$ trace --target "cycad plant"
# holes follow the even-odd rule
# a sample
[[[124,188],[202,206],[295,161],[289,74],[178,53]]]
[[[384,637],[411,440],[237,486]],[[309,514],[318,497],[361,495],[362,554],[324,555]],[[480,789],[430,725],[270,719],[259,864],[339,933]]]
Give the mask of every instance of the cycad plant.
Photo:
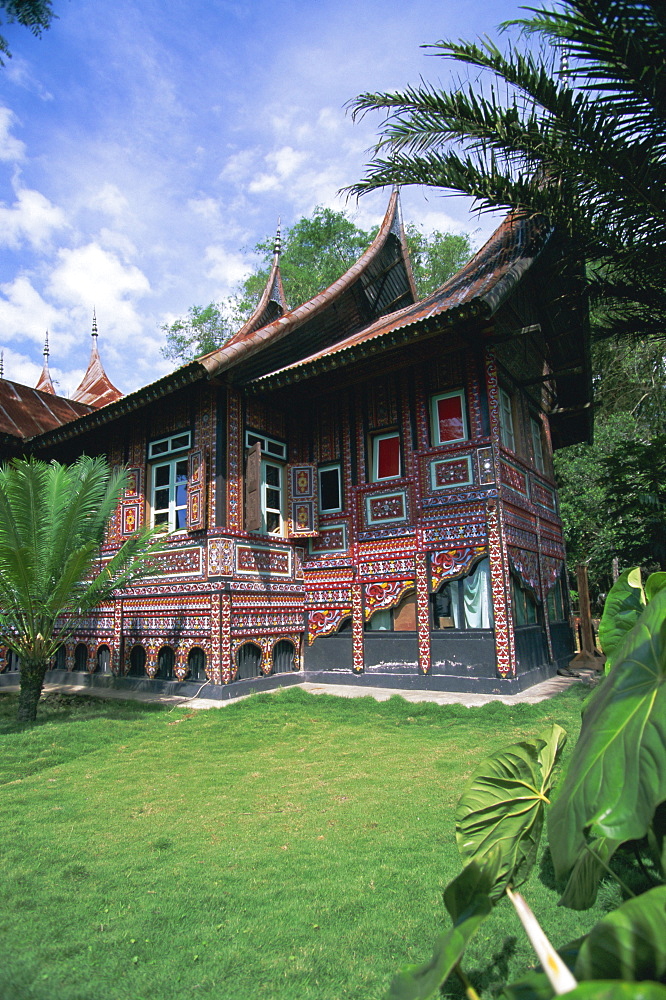
[[[50,658],[77,627],[81,619],[118,589],[151,572],[146,560],[155,552],[152,529],[143,529],[128,538],[111,557],[99,558],[106,527],[126,486],[125,472],[111,470],[104,459],[82,456],[71,466],[34,460],[16,460],[0,467],[0,642],[16,653],[21,663],[18,720],[25,722],[34,720]]]
[[[374,110],[385,113],[379,139],[363,179],[349,190],[357,195],[387,185],[418,184],[465,193],[482,209],[505,209],[542,214],[572,238],[575,249],[587,263],[592,290],[600,306],[595,316],[606,334],[663,334],[666,327],[666,263],[663,252],[666,236],[666,10],[662,0],[565,0],[551,9],[531,10],[532,17],[501,26],[521,30],[520,39],[502,50],[489,39],[477,43],[441,41],[429,48],[474,70],[474,81],[446,92],[424,82],[399,93],[364,93],[351,103],[355,117]]]

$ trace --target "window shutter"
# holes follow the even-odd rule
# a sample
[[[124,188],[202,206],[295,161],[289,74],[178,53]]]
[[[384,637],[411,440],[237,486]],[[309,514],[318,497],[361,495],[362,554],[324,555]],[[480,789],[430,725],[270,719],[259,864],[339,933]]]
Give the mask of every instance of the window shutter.
[[[249,531],[261,531],[262,525],[261,502],[261,442],[256,442],[249,450],[246,462],[245,489],[245,529]]]
[[[318,515],[316,491],[316,467],[311,464],[290,466],[288,470],[288,533],[289,537],[312,537],[318,535]]]
[[[127,473],[127,487],[120,501],[120,533],[123,538],[130,535],[143,524],[143,470],[139,468],[128,468]]]
[[[187,499],[187,524],[188,530],[204,530],[206,520],[206,480],[204,454],[200,448],[190,453],[189,457]]]

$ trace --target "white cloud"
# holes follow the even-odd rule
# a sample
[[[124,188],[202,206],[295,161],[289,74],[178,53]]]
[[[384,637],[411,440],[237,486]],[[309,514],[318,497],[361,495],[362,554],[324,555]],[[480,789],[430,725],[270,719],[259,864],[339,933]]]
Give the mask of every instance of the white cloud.
[[[211,294],[211,298],[218,299],[225,297],[232,293],[236,287],[247,275],[250,270],[247,257],[237,252],[231,252],[218,245],[211,245],[206,248],[205,255],[207,266],[206,275],[211,281],[215,282],[217,287]]]
[[[115,253],[104,249],[95,241],[75,249],[63,249],[58,252],[56,265],[49,276],[47,291],[50,296],[71,310],[77,309],[82,315],[90,316],[95,306],[101,333],[107,334],[106,349],[109,356],[121,356],[118,347],[132,342],[142,332],[142,324],[137,307],[137,301],[150,292],[150,284],[141,270],[134,265],[123,263]]]
[[[25,144],[20,140],[10,134],[10,130],[17,120],[15,115],[9,108],[0,106],[0,161],[14,162],[18,162],[24,159],[25,153]]]
[[[129,209],[129,203],[127,198],[115,184],[106,182],[102,187],[92,193],[88,200],[88,207],[98,210],[116,219],[123,215]]]
[[[38,191],[22,188],[17,193],[17,199],[14,205],[10,207],[0,204],[0,244],[11,247],[19,247],[22,243],[27,242],[36,249],[42,249],[47,243],[54,232],[68,226],[64,212]]]
[[[69,318],[65,312],[56,308],[45,300],[27,277],[23,274],[10,283],[0,286],[0,326],[3,344],[9,342],[24,342],[28,340],[43,347],[45,330],[65,327]],[[71,337],[66,337],[63,349],[71,347]]]
[[[264,160],[270,169],[270,172],[259,174],[249,185],[248,190],[252,193],[262,193],[280,188],[283,183],[293,176],[300,167],[310,157],[307,152],[294,150],[291,146],[284,146],[265,155]]]
[[[221,207],[220,201],[212,197],[198,197],[189,199],[187,203],[188,209],[196,215],[207,221],[218,221],[221,217],[220,213]]]

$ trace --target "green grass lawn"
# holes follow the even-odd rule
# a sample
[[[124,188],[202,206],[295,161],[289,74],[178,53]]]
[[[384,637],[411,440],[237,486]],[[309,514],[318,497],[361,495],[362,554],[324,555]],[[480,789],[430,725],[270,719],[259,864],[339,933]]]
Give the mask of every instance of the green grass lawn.
[[[537,706],[492,704],[478,709],[309,695],[295,688],[262,695],[216,710],[199,712],[85,698],[50,696],[40,706],[40,723],[22,731],[13,724],[17,697],[0,694],[0,828],[2,832],[0,997],[4,1000],[164,1000],[188,997],[299,1000],[382,997],[400,965],[428,960],[435,935],[449,923],[441,899],[442,888],[460,869],[452,822],[456,801],[473,767],[487,753],[558,721],[576,737],[583,689],[579,686]],[[507,900],[500,903],[467,952],[467,972],[487,998],[534,961]],[[595,915],[559,909],[547,855],[523,890],[558,945],[577,936],[617,900],[610,888],[602,894]]]

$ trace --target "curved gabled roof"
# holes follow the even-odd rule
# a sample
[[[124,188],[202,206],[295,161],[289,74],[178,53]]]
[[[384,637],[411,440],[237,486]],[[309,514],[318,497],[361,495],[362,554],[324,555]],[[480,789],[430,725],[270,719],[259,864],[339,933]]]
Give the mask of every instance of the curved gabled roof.
[[[391,197],[385,217],[375,239],[367,250],[349,270],[330,286],[309,301],[262,327],[244,328],[224,346],[197,359],[212,376],[242,364],[241,380],[246,381],[298,360],[314,349],[325,349],[334,345],[349,333],[360,329],[379,317],[414,302],[416,295],[401,217],[398,194],[396,190]]]
[[[319,369],[317,362],[326,359],[326,371],[372,351],[371,342],[412,328],[415,335],[431,320],[450,322],[467,319],[474,315],[489,317],[495,313],[534,262],[546,245],[553,231],[543,219],[516,214],[508,216],[480,250],[461,269],[427,297],[379,319],[360,330],[354,331],[331,347],[317,351],[281,369],[260,377],[262,384],[274,386],[284,385],[316,374]]]
[[[281,276],[279,261],[279,230],[278,232],[272,267],[262,296],[256,308],[250,317],[237,333],[227,340],[225,346],[245,340],[258,329],[268,325],[288,311],[288,307]]]
[[[73,400],[89,405],[95,409],[104,406],[121,398],[124,394],[112,384],[105,371],[98,350],[96,320],[93,319],[92,345],[90,359],[88,367],[80,384],[72,396]]]

